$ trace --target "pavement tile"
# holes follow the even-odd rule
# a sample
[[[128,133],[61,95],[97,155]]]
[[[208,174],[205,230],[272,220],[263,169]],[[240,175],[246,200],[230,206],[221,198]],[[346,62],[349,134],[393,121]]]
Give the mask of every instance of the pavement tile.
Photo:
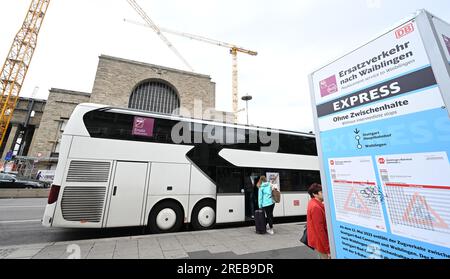
[[[208,246],[204,247],[211,253],[220,253],[229,252],[230,250],[230,249],[223,245],[219,244],[219,245]]]
[[[139,251],[139,259],[164,259],[164,254],[162,250],[154,250],[150,251],[151,250],[147,251]]]
[[[164,251],[179,250],[183,248],[181,244],[176,237],[177,236],[161,236],[157,238],[161,248]]]
[[[40,252],[43,248],[27,248],[23,249],[18,249],[14,251],[4,258],[7,259],[28,258],[31,258]]]
[[[249,254],[250,253],[254,251],[247,249],[249,248],[241,245],[240,246],[228,247],[231,251],[237,255]]]
[[[113,254],[113,258],[116,259],[137,259],[139,258],[139,254],[138,251],[130,250],[126,250],[128,251],[115,251]]]
[[[199,242],[195,237],[194,235],[190,234],[186,235],[186,234],[184,235],[176,236],[177,240],[182,244],[185,245],[189,245],[198,244]]]
[[[86,259],[113,259],[113,253],[108,253],[104,254],[98,253],[99,254],[95,253],[90,253],[87,257]]]
[[[66,252],[67,245],[54,245],[43,248],[39,253],[34,256],[33,255],[33,259],[57,259],[64,255]]]
[[[136,253],[131,253],[129,254],[115,254],[113,255],[113,259],[137,259],[139,258],[137,253],[135,254]]]
[[[188,258],[188,255],[186,251],[182,250],[171,250],[169,251],[163,251],[164,257],[166,259],[173,259]]]
[[[21,249],[19,248],[1,248],[0,251],[0,259],[3,259],[8,257],[12,254]]]
[[[214,245],[218,243],[214,238],[207,234],[198,234],[200,235],[195,235],[195,237],[200,244],[204,246],[209,246]]]
[[[86,258],[104,258],[112,258],[116,245],[115,241],[111,243],[95,243],[89,252],[89,253]]]
[[[160,247],[160,245],[157,239],[153,237],[154,238],[138,239],[138,246],[141,247]]]
[[[193,244],[195,245],[183,245],[183,250],[185,250],[187,252],[192,252],[201,251],[206,249],[205,246],[197,244]]]

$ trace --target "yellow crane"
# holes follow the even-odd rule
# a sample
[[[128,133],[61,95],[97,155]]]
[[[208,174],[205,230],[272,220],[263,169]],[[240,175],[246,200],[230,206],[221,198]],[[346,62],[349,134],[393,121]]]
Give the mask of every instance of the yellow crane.
[[[51,0],[32,0],[23,23],[15,37],[9,52],[0,73],[1,96],[0,107],[1,111],[0,118],[0,147],[5,137],[6,132],[14,111],[26,75],[37,44],[38,35],[49,4]]]
[[[240,47],[233,44],[227,43],[197,35],[177,31],[161,27],[157,27],[158,32],[163,32],[184,37],[195,40],[219,46],[228,48],[232,57],[232,105],[234,116],[234,122],[237,123],[238,103],[238,74],[237,53],[239,52],[254,56],[256,56],[257,52]],[[132,20],[124,19],[124,21],[138,25],[149,27],[155,30],[152,25],[138,22]]]

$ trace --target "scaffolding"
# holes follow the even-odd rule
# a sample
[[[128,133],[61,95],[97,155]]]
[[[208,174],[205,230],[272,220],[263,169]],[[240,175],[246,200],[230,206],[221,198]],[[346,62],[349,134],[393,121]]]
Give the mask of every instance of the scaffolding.
[[[13,167],[13,172],[15,168],[15,170],[19,176],[31,179],[35,179],[39,170],[42,169],[42,165],[39,165],[39,163],[48,163],[49,165],[52,163],[56,163],[58,160],[58,158],[43,158],[35,157],[21,156],[17,156],[14,161],[15,167]]]

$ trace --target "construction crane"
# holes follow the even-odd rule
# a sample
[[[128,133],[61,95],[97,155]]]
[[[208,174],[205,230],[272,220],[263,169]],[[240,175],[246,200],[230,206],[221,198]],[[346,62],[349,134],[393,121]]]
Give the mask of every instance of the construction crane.
[[[232,57],[232,105],[234,117],[234,122],[237,123],[238,105],[238,74],[237,53],[240,52],[254,56],[258,55],[256,51],[248,50],[244,48],[228,43],[212,39],[197,35],[176,31],[162,27],[158,27],[158,31],[180,36],[199,41],[219,46],[228,48]],[[124,19],[125,22],[133,23],[134,24],[152,28],[154,29],[151,24],[146,24],[127,19]]]
[[[166,45],[173,51],[176,55],[189,69],[189,70],[194,71],[190,64],[184,58],[173,45],[161,32],[161,31],[158,26],[154,23],[144,10],[139,6],[135,0],[127,0],[127,1],[141,17],[147,24],[145,26],[152,28]]]
[[[21,89],[37,44],[38,35],[49,4],[51,0],[32,0],[24,21],[20,29],[15,37],[0,74],[1,90],[1,99],[0,104],[1,108],[0,121],[0,147],[3,142],[11,119],[17,103]]]

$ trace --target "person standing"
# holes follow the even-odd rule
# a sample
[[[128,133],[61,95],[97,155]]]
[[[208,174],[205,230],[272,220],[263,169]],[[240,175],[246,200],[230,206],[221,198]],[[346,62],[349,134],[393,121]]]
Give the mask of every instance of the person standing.
[[[36,179],[36,180],[40,180],[40,179],[42,176],[42,174],[40,170],[37,174]]]
[[[254,189],[256,186],[252,183],[254,183],[252,178],[249,173],[245,178],[244,182],[245,194],[245,202],[246,216],[250,217],[250,218],[254,219],[255,204],[254,203]]]
[[[323,202],[323,198],[322,187],[319,183],[314,183],[309,187],[308,192],[311,198],[308,204],[307,211],[307,237],[309,246],[315,249],[321,259],[330,259],[330,251],[327,228],[326,221],[325,208]]]
[[[254,189],[253,200],[254,208],[257,209],[258,207],[258,197],[260,185],[261,185],[260,180],[260,176],[257,176],[253,178],[253,184],[255,185]]]
[[[274,203],[272,197],[272,189],[271,185],[267,180],[266,176],[261,176],[260,181],[261,184],[259,188],[258,195],[258,202],[259,208],[263,209],[266,215],[267,221],[269,228],[267,232],[272,235],[274,234],[273,227],[273,212],[275,204]]]

